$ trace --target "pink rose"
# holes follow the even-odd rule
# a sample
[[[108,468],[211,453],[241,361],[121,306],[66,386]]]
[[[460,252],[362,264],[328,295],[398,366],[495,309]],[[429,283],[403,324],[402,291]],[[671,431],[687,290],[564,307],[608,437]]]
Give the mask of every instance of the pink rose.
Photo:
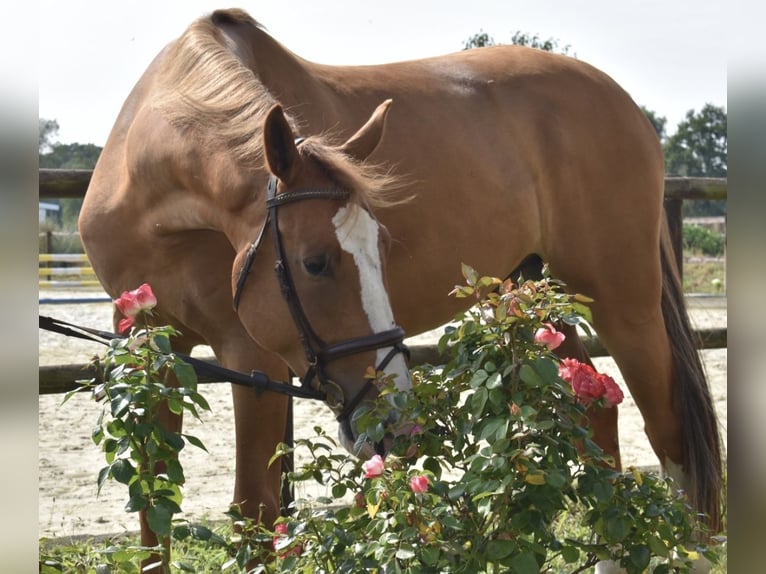
[[[289,550],[285,550],[285,546],[287,545],[288,535],[287,523],[280,523],[274,526],[275,534],[272,541],[273,543],[274,550],[277,551],[280,558],[285,558],[294,555],[300,556],[302,550],[300,545],[298,545]]]
[[[423,475],[416,475],[411,478],[410,483],[411,490],[415,493],[418,494],[427,492],[430,482],[427,476]]]
[[[118,329],[119,333],[123,333],[128,330],[134,325],[135,321],[135,317],[128,317],[121,320],[118,325]]]
[[[613,378],[605,374],[599,374],[599,378],[600,378],[604,387],[604,403],[605,407],[612,407],[621,403],[624,399],[624,395],[620,388],[616,383]]]
[[[114,304],[125,317],[118,323],[118,329],[121,334],[134,325],[136,316],[141,312],[150,310],[156,306],[157,300],[153,292],[151,287],[148,283],[144,283],[135,290],[123,292],[119,298],[114,301]]]
[[[365,472],[365,478],[373,478],[379,476],[383,473],[385,466],[384,462],[381,456],[376,454],[363,464],[362,467]]]
[[[555,327],[550,323],[545,323],[543,326],[536,330],[534,338],[535,343],[546,346],[551,351],[560,346],[565,339],[565,335],[561,332],[557,331]]]

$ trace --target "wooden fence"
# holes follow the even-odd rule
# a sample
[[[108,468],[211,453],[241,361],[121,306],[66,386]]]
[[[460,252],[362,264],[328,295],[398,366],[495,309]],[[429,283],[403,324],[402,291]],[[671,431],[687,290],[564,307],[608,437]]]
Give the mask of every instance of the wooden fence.
[[[684,200],[727,200],[727,178],[665,177],[665,209],[678,264],[679,270],[683,271],[682,230],[683,226],[681,208]],[[90,181],[92,170],[39,169],[39,198],[83,198]]]
[[[701,178],[665,177],[665,209],[678,262],[679,269],[683,269],[682,250],[682,223],[681,208],[683,200],[727,200],[727,180],[723,178]],[[39,169],[39,198],[83,198],[92,174],[92,170],[75,170]],[[39,394],[63,393],[77,387],[77,380],[89,380],[95,376],[95,372],[85,365],[40,366],[39,383]],[[727,329],[697,330],[698,348],[722,348],[727,346]],[[428,363],[437,364],[445,362],[434,345],[418,345],[411,348],[411,364],[416,365]],[[590,356],[603,356],[607,354],[603,346],[597,338],[584,338],[584,342]],[[210,378],[200,377],[200,383],[221,382]]]
[[[95,273],[85,253],[58,254],[52,253],[39,253],[39,288],[52,288],[99,287],[101,283],[95,278]],[[72,263],[76,265],[67,265]]]

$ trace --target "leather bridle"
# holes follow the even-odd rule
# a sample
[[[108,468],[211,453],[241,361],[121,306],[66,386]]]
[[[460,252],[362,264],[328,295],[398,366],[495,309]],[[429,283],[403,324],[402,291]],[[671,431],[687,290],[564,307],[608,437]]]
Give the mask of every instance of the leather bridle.
[[[276,256],[275,268],[282,293],[287,303],[301,341],[309,367],[301,381],[301,386],[307,390],[312,389],[324,394],[326,403],[335,412],[340,423],[349,426],[349,417],[373,386],[374,380],[368,379],[352,399],[347,401],[342,388],[327,376],[326,367],[330,362],[355,354],[390,347],[391,349],[376,367],[376,371],[382,371],[398,353],[403,353],[409,357],[409,352],[403,341],[405,336],[403,328],[397,326],[389,330],[328,345],[317,335],[303,309],[285,255],[278,223],[279,207],[304,200],[348,200],[351,192],[340,188],[304,188],[277,194],[278,179],[271,175],[267,186],[266,219],[257,237],[249,247],[237,280],[233,301],[234,311],[238,308],[244,286],[267,228],[271,227]],[[349,431],[348,436],[354,437]]]

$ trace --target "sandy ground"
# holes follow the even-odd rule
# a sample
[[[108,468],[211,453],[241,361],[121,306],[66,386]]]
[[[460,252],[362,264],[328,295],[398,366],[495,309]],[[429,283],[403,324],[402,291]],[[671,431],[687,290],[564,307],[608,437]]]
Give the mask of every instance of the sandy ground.
[[[39,536],[48,538],[116,533],[137,529],[137,516],[123,511],[127,496],[123,485],[107,483],[97,498],[96,480],[99,469],[104,466],[103,454],[89,438],[100,411],[100,405],[84,394],[74,397],[62,406],[62,395],[40,396],[39,404]],[[186,519],[223,519],[233,491],[234,452],[233,443],[233,419],[229,384],[202,386],[202,390],[213,411],[204,414],[202,422],[186,417],[184,431],[198,436],[208,448],[209,454],[190,446],[181,455],[187,479],[183,506]],[[627,396],[620,408],[619,430],[624,465],[654,466],[658,463],[643,432],[643,421],[612,360],[606,357],[594,360],[598,369],[614,376]],[[41,365],[84,363],[94,354],[103,352],[100,345],[40,331],[39,360]],[[41,304],[39,313],[82,325],[103,329],[111,328],[111,305],[107,303],[85,304]],[[725,442],[727,426],[727,349],[717,349],[702,352]],[[320,425],[335,437],[337,424],[329,410],[318,402],[297,400],[295,404],[295,437],[313,437],[313,426]],[[702,298],[692,304],[692,320],[697,327],[726,327],[726,304],[717,298],[715,305],[709,305],[710,299]],[[103,296],[100,292],[74,293],[40,292],[41,300],[47,297]],[[201,348],[194,354],[210,356],[209,349]]]

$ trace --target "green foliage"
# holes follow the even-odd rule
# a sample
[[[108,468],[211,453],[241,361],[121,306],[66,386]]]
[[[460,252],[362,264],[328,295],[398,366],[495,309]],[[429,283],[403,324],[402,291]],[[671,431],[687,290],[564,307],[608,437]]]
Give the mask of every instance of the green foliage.
[[[52,144],[50,153],[39,154],[39,167],[44,168],[77,169],[93,169],[100,155],[102,148],[94,144],[85,144],[75,143],[71,144]]]
[[[58,133],[59,127],[58,121],[39,118],[39,153],[41,154],[50,150],[52,145],[51,139]]]
[[[355,422],[372,443],[384,438],[382,423],[394,408],[416,427],[397,438],[381,475],[365,479],[360,463],[332,452],[336,444],[319,429],[315,439],[298,441],[296,448],[308,449],[311,461],[288,477],[293,483],[311,479],[325,485],[332,496],[298,500],[278,549],[277,572],[539,572],[563,562],[570,571],[591,566],[600,559],[615,558],[631,574],[645,571],[654,557],[655,572],[690,569],[685,557],[703,549],[687,550],[693,531],[687,505],[673,494],[672,482],[633,469],[625,475],[612,470],[609,458],[592,442],[585,408],[575,398],[570,387],[559,376],[556,357],[534,341],[533,333],[546,321],[588,326],[587,297],[563,294],[555,281],[526,282],[519,286],[482,276],[465,266],[466,285],[455,289],[457,297],[476,297],[479,304],[444,334],[439,347],[451,350],[453,359],[444,367],[427,366],[415,373],[412,392],[398,392],[390,381],[378,380],[385,387],[378,405],[355,415]],[[580,509],[585,535],[560,535],[555,526],[565,510]],[[416,476],[428,476],[428,492],[414,493],[409,482]],[[355,504],[349,507],[339,500],[348,493],[355,494]],[[292,449],[283,446],[277,456]],[[603,408],[594,402],[589,408]]]
[[[512,35],[510,45],[516,45],[525,46],[546,51],[569,55],[570,45],[560,46],[559,40],[555,38],[541,39],[538,34],[532,35],[518,30]],[[463,50],[498,45],[493,38],[483,31],[472,36],[464,42]],[[573,52],[571,55],[576,56]]]
[[[683,239],[683,248],[691,251],[713,257],[723,256],[724,252],[725,240],[724,235],[702,226],[689,224],[683,224],[683,229],[682,233]]]
[[[678,126],[676,133],[669,138],[665,147],[666,173],[675,175],[703,177],[727,177],[727,113],[722,107],[706,104],[698,114],[689,109],[684,120]]]
[[[189,413],[199,419],[199,409],[209,410],[208,402],[197,392],[197,378],[193,368],[172,353],[170,340],[179,333],[172,327],[150,327],[146,323],[142,328],[134,329],[128,337],[112,340],[103,360],[96,364],[104,382],[93,380],[88,383],[96,400],[104,405],[92,435],[93,442],[102,448],[107,465],[99,471],[97,482],[99,492],[108,479],[126,485],[129,495],[124,509],[130,513],[144,511],[149,526],[161,543],[154,549],[139,547],[122,549],[111,557],[116,561],[130,564],[149,557],[152,551],[158,552],[165,572],[169,572],[169,551],[167,545],[174,530],[173,516],[181,512],[182,494],[181,488],[185,481],[184,471],[177,456],[187,443],[205,449],[198,437],[165,428],[159,421],[158,414],[163,407],[175,414]],[[145,320],[150,311],[145,311],[138,316]],[[64,402],[73,395],[74,391],[66,395]]]
[[[310,480],[326,487],[327,496],[297,499],[292,517],[280,519],[272,529],[232,508],[226,513],[235,528],[227,533],[173,519],[180,509],[184,471],[176,457],[187,441],[204,448],[196,438],[162,429],[155,420],[160,403],[175,413],[208,407],[197,391],[195,373],[171,353],[172,328],[137,328],[128,339],[113,342],[102,364],[107,383],[91,385],[105,408],[92,437],[104,450],[107,465],[99,474],[99,485],[110,478],[128,486],[127,512],[146,510],[151,528],[179,551],[172,562],[166,547],[146,548],[128,542],[112,543],[87,560],[58,553],[41,553],[40,572],[89,571],[93,562],[119,572],[137,572],[137,560],[159,554],[163,570],[273,573],[458,573],[583,571],[602,559],[616,559],[629,573],[686,571],[699,552],[715,562],[718,554],[704,547],[690,547],[695,528],[684,500],[675,495],[672,481],[633,469],[624,474],[611,469],[611,461],[592,440],[588,424],[589,409],[605,407],[599,399],[584,407],[560,377],[557,358],[533,336],[543,323],[564,323],[589,329],[588,297],[564,294],[552,278],[516,284],[482,276],[464,265],[465,285],[454,288],[455,297],[476,298],[477,305],[444,333],[439,345],[453,357],[446,366],[424,366],[415,372],[412,391],[402,392],[380,374],[371,374],[381,389],[381,399],[354,415],[363,441],[381,442],[389,431],[382,424],[396,409],[403,422],[384,467],[366,476],[363,462],[337,450],[337,443],[318,427],[314,438],[298,440],[295,446],[280,445],[269,464],[298,449],[307,451],[309,462],[287,476],[293,484]],[[180,380],[177,389],[166,384],[170,371]],[[204,547],[196,556],[183,553],[194,545]]]
[[[667,120],[664,116],[660,116],[655,112],[643,106],[639,106],[654,128],[659,140],[664,144],[667,136],[666,129]]]
[[[667,139],[664,148],[667,174],[691,177],[727,177],[727,114],[724,108],[707,104],[697,113],[690,109],[674,135]],[[726,201],[700,200],[684,202],[683,213],[684,217],[725,215],[726,211]]]
[[[93,169],[100,155],[102,148],[93,144],[60,144],[51,142],[52,137],[58,132],[59,126],[56,120],[39,119],[39,168],[76,169]],[[76,198],[66,198],[57,200],[48,200],[61,206],[61,228],[67,230],[77,230],[77,221],[83,200]]]

